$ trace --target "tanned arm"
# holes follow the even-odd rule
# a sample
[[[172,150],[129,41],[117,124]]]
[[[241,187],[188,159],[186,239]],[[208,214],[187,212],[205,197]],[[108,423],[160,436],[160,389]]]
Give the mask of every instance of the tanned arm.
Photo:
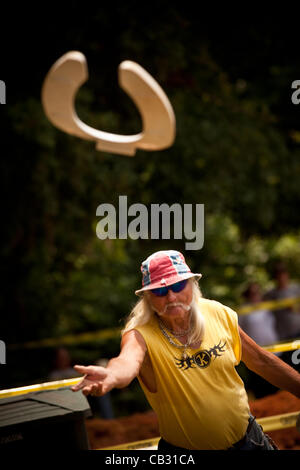
[[[146,344],[141,334],[135,330],[131,330],[122,336],[121,347],[121,351],[118,357],[113,358],[108,362],[107,367],[89,366],[86,367],[78,365],[74,367],[75,370],[85,375],[79,383],[72,387],[72,391],[77,391],[82,390],[84,395],[91,394],[95,396],[101,396],[107,393],[114,388],[122,388],[127,386],[139,373],[144,360],[147,349]]]
[[[270,383],[278,388],[289,392],[300,398],[300,374],[294,369],[288,365],[275,355],[267,351],[261,347],[254,341],[239,327],[239,331],[242,344],[242,360],[249,369],[262,377]]]

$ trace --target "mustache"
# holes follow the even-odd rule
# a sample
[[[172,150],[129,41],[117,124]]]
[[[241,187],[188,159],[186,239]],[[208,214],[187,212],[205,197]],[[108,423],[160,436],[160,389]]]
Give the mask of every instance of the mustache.
[[[176,307],[178,306],[182,307],[185,311],[189,311],[191,308],[191,306],[180,302],[171,302],[167,304],[166,304],[162,312],[160,313],[164,313],[166,312],[168,308],[172,307]]]

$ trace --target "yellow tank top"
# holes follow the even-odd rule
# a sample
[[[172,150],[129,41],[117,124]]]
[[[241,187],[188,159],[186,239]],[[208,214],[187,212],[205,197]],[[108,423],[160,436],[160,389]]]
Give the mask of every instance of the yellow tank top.
[[[229,308],[216,301],[205,299],[201,299],[198,303],[205,320],[205,332],[204,339],[199,349],[187,349],[188,357],[183,361],[182,356],[182,351],[171,344],[161,331],[155,316],[145,325],[134,328],[142,334],[146,343],[153,367],[157,386],[157,393],[150,392],[139,376],[138,379],[148,401],[158,416],[160,434],[165,440],[173,445],[193,450],[220,450],[229,448],[232,444],[240,440],[246,432],[250,412],[247,395],[242,381],[235,369],[241,358],[241,342],[238,330],[237,314]]]

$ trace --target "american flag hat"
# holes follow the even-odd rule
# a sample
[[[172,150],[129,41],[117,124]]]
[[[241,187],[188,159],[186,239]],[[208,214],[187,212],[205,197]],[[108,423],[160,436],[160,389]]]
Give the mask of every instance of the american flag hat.
[[[192,277],[201,278],[203,274],[197,273],[198,274],[192,273],[185,261],[183,254],[174,250],[168,250],[164,251],[158,251],[149,256],[146,260],[142,262],[141,268],[142,276],[142,288],[135,291],[135,295],[139,295],[144,291],[171,285],[178,282]]]

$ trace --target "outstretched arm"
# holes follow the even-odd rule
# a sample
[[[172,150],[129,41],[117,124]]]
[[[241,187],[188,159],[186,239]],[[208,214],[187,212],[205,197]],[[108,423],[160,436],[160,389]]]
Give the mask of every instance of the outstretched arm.
[[[242,360],[248,368],[265,379],[273,385],[281,389],[289,392],[300,398],[300,374],[294,369],[281,360],[275,355],[265,350],[254,341],[239,327],[239,331],[242,344]]]
[[[101,396],[107,393],[114,388],[121,388],[125,387],[138,375],[146,354],[147,348],[142,336],[136,330],[131,330],[122,336],[121,347],[121,351],[118,357],[111,359],[108,363],[107,367],[89,366],[85,367],[80,365],[74,366],[75,370],[85,375],[79,383],[72,387],[72,391],[77,391],[82,390],[84,395],[91,394],[97,396]]]

